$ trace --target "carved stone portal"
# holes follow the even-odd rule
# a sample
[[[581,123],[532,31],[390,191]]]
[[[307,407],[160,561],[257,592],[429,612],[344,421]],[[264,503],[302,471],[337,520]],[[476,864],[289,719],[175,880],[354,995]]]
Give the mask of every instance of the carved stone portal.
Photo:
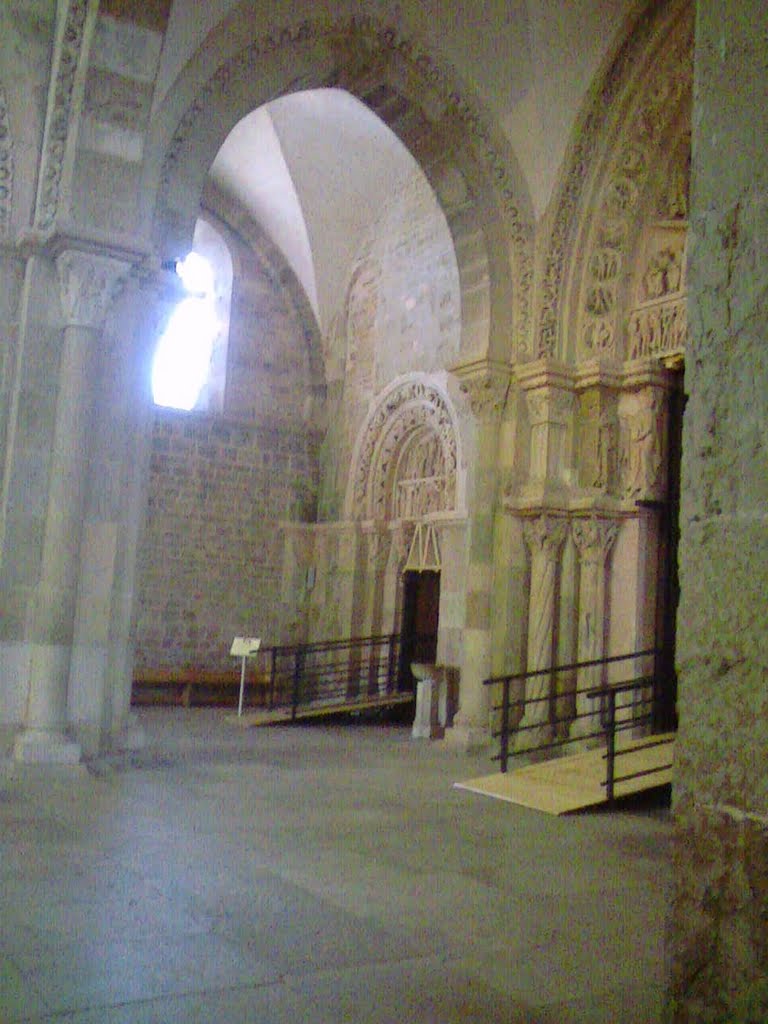
[[[411,381],[386,394],[369,420],[359,447],[353,483],[353,518],[385,520],[397,519],[414,520],[438,512],[451,511],[456,508],[457,462],[457,443],[452,414],[444,397],[435,387],[422,381]]]

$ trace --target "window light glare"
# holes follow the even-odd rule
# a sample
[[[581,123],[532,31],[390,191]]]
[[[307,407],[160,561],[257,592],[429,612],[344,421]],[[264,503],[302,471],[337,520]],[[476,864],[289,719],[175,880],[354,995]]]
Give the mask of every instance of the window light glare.
[[[203,257],[193,251],[185,260],[177,262],[177,271],[189,295],[176,306],[158,343],[152,371],[152,391],[155,404],[190,411],[197,402],[208,377],[214,341],[222,326],[215,313],[214,296],[214,274],[210,263]]]

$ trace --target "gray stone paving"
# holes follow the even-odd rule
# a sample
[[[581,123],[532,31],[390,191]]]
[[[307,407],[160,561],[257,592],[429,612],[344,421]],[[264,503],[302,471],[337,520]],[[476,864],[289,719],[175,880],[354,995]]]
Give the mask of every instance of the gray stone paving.
[[[0,1022],[57,1021],[79,1024],[156,1024],[199,1022],[497,1022],[505,1024],[653,1024],[661,1019],[663,972],[662,937],[667,891],[669,824],[665,812],[643,808],[557,819],[452,789],[451,782],[493,769],[486,756],[469,757],[442,744],[413,740],[403,727],[325,726],[240,731],[225,724],[219,711],[165,709],[142,712],[149,743],[143,752],[74,769],[21,768],[6,762],[0,776]]]

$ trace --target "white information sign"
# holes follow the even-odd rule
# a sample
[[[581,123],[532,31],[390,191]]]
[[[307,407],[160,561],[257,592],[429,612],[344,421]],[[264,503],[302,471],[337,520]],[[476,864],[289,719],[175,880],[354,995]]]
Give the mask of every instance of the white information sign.
[[[260,647],[261,639],[253,637],[234,637],[230,650],[230,656],[241,657],[241,675],[238,708],[238,718],[242,715],[245,681],[246,659],[257,654]]]

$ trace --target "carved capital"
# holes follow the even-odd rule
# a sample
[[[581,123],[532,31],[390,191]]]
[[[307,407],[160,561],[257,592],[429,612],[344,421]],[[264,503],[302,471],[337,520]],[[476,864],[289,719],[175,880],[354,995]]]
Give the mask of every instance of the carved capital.
[[[604,564],[613,545],[618,535],[619,525],[615,520],[601,519],[594,517],[575,519],[572,524],[572,536],[582,563],[589,563]]]
[[[129,265],[111,258],[69,250],[61,253],[56,260],[56,267],[59,280],[62,309],[66,326],[100,327],[119,286],[128,274]]]
[[[512,372],[510,367],[505,364],[493,362],[489,360],[478,360],[472,363],[462,364],[454,367],[450,370],[458,379],[460,390],[468,397],[473,415],[480,420],[491,420],[502,412],[510,384]]]
[[[567,536],[567,522],[564,518],[548,515],[542,515],[535,518],[525,520],[523,527],[524,540],[532,555],[540,554],[548,561],[556,561]]]

